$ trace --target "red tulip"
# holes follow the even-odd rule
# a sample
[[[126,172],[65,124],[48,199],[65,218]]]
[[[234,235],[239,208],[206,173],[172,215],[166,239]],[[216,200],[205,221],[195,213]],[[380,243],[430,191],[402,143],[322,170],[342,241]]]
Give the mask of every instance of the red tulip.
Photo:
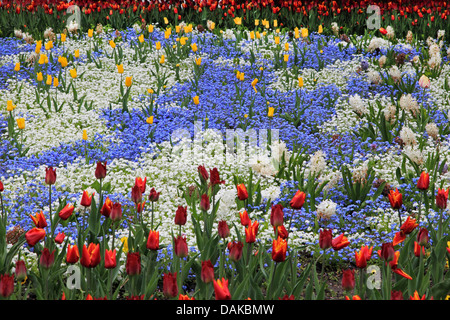
[[[55,238],[54,241],[59,244],[61,244],[64,240],[65,236],[64,232],[60,232]]]
[[[323,229],[325,230],[321,230],[319,236],[319,244],[320,248],[325,250],[326,249],[330,248],[332,245],[332,230],[328,229]]]
[[[120,203],[118,202],[117,202],[112,205],[112,207],[111,212],[109,218],[113,221],[120,221],[122,218],[122,207]]]
[[[140,189],[142,194],[145,193],[146,188],[146,184],[147,178],[146,176],[144,180],[140,177],[137,177],[135,181],[135,185],[137,185]]]
[[[393,209],[400,209],[402,205],[402,194],[396,188],[395,192],[392,190],[390,190],[390,192],[388,195],[389,200]]]
[[[271,226],[277,227],[283,224],[284,218],[283,207],[281,204],[277,204],[271,208],[270,223],[273,225]]]
[[[106,166],[107,162],[105,161],[103,165],[99,160],[97,163],[97,164],[95,172],[95,177],[98,179],[102,179],[106,177],[106,170],[107,172]]]
[[[353,269],[348,269],[343,271],[343,275],[341,285],[342,283],[342,288],[346,291],[348,291],[353,290],[355,286],[355,282],[354,271]]]
[[[424,246],[428,244],[429,239],[428,230],[425,228],[421,228],[418,233],[417,236],[417,241],[420,246]]]
[[[83,191],[83,192],[80,204],[85,207],[90,207],[91,205],[93,195],[94,197],[95,191],[90,197],[87,191]]]
[[[26,279],[27,275],[27,271],[25,263],[23,260],[17,260],[15,266],[15,275],[18,281],[22,281]]]
[[[159,200],[160,192],[156,192],[155,188],[153,188],[150,190],[149,199],[151,202],[155,202]]]
[[[398,274],[407,279],[412,280],[412,277],[404,272],[402,269],[398,268],[398,260],[400,255],[400,251],[396,251],[392,260],[389,262],[390,266],[394,273]]]
[[[224,220],[220,220],[218,224],[218,233],[220,237],[224,239],[230,236],[230,230],[226,221]]]
[[[391,300],[403,300],[403,295],[402,291],[398,290],[399,291],[393,290],[391,292]]]
[[[142,200],[142,194],[141,190],[139,186],[136,185],[132,188],[131,193],[131,198],[134,203],[140,203]]]
[[[228,243],[227,247],[229,251],[229,257],[231,260],[236,262],[240,260],[242,256],[243,248],[243,243],[239,241],[240,242],[236,242],[234,241]]]
[[[406,239],[406,235],[411,233],[418,225],[415,219],[412,219],[409,215],[407,219],[400,228],[400,231],[395,234],[393,241],[393,245],[395,246],[400,243],[404,241]]]
[[[246,229],[245,227],[246,242],[248,243],[252,243],[256,242],[256,237],[258,230],[259,225],[258,221],[254,221],[253,223],[250,222],[248,227]]]
[[[186,207],[180,206],[179,205],[175,215],[175,219],[174,223],[177,225],[185,225],[187,221],[187,205]]]
[[[188,248],[186,240],[186,237],[182,237],[180,234],[177,238],[174,238],[174,252],[176,256],[182,258],[187,256],[188,254]]]
[[[437,207],[441,209],[445,209],[447,206],[448,195],[449,193],[449,189],[446,190],[438,188],[438,192],[436,196],[436,203]]]
[[[46,233],[44,229],[40,228],[34,228],[30,230],[24,235],[29,246],[32,247],[38,242],[45,238]]]
[[[285,239],[287,239],[289,235],[289,234],[285,227],[283,226],[285,225],[281,225],[276,228],[277,234],[280,238]],[[275,230],[275,227],[274,228]]]
[[[136,209],[137,213],[140,213],[138,214],[142,213],[143,209],[144,210],[145,203],[147,202],[143,201],[145,202],[137,203],[136,205]]]
[[[344,235],[343,233],[341,234],[331,241],[331,245],[334,250],[339,250],[349,245],[350,243]]]
[[[424,257],[425,255],[425,248],[424,246],[420,246],[415,240],[414,245],[414,253],[416,257],[420,257],[421,254],[421,252]]]
[[[201,197],[200,206],[202,211],[208,211],[210,207],[210,202],[209,198],[207,194],[203,194]]]
[[[210,260],[206,260],[208,261],[202,261],[201,266],[201,279],[204,283],[208,283],[213,281],[215,279],[214,274],[214,268]]]
[[[248,226],[251,222],[249,217],[247,211],[243,211],[245,212],[239,213],[240,215],[240,220],[242,225],[244,226]]]
[[[195,299],[194,297],[190,297],[187,295],[178,294],[180,295],[179,296],[178,300],[195,300]]]
[[[213,283],[215,295],[216,300],[231,300],[231,295],[228,288],[228,280],[227,280],[223,278],[220,280],[213,280]]]
[[[79,251],[77,245],[72,246],[69,244],[67,248],[66,262],[70,264],[74,264],[78,262],[79,258]]]
[[[285,261],[287,248],[287,241],[281,238],[279,236],[277,240],[273,240],[272,253],[272,258],[274,262],[281,262]]]
[[[113,206],[113,202],[107,197],[100,211],[100,213],[104,216],[108,218],[110,216]]]
[[[296,209],[301,209],[304,203],[306,198],[306,194],[305,193],[298,190],[290,202],[290,204],[291,208]]]
[[[141,260],[139,252],[128,252],[127,257],[126,264],[125,269],[126,267],[126,273],[129,275],[139,275],[141,272]]]
[[[105,252],[105,268],[108,269],[112,269],[116,267],[117,266],[116,257],[116,250],[110,250],[106,249]]]
[[[4,190],[4,186],[2,182],[0,180],[0,192],[3,192]]]
[[[100,254],[100,245],[98,244],[90,243],[88,247],[87,248],[85,244],[83,247],[81,259],[80,261],[81,265],[87,268],[93,268],[97,266],[100,262],[101,259]]]
[[[146,244],[147,249],[152,250],[158,250],[159,248],[159,231],[156,231],[150,230],[149,235],[147,241],[147,246]]]
[[[198,171],[200,179],[203,182],[201,183],[206,183],[206,182],[209,178],[208,172],[207,171],[205,167],[203,166],[198,166]]]
[[[417,188],[421,190],[427,190],[429,186],[430,181],[429,176],[429,174],[425,172],[422,172],[419,179],[417,183]]]
[[[387,34],[387,30],[384,28],[380,28],[379,30],[382,35],[386,35]]]
[[[409,300],[426,300],[426,295],[424,294],[421,298],[420,296],[417,290],[416,290],[413,295],[414,296],[410,296]]]
[[[55,184],[56,180],[56,167],[54,170],[53,167],[48,167],[47,169],[46,167],[46,171],[45,182],[46,184],[51,185]]]
[[[369,248],[368,246],[362,246],[359,252],[355,251],[355,261],[357,268],[363,269],[364,268],[367,266],[367,261],[370,260],[372,253],[373,247]]]
[[[178,296],[177,274],[177,272],[173,273],[170,272],[166,274],[163,274],[163,292],[166,297],[171,298]]]
[[[243,201],[247,199],[248,199],[248,193],[246,188],[244,184],[242,183],[237,185],[237,196],[239,200]]]
[[[62,220],[66,220],[72,215],[74,210],[74,206],[70,204],[68,204],[59,212],[59,216]]]
[[[220,180],[219,173],[216,167],[211,170],[210,168],[210,182],[212,187],[213,187],[218,184],[224,184],[225,182],[224,180]]]
[[[51,254],[48,248],[44,248],[41,254],[41,256],[39,262],[41,266],[47,269],[48,269],[53,265],[55,257],[55,250],[51,251],[53,252]]]
[[[47,222],[45,217],[42,211],[38,213],[36,213],[36,216],[30,215],[29,215],[33,221],[37,229],[38,228],[43,228],[47,227]]]
[[[4,298],[7,298],[13,294],[14,290],[14,275],[4,274],[2,275],[0,275],[0,296]]]

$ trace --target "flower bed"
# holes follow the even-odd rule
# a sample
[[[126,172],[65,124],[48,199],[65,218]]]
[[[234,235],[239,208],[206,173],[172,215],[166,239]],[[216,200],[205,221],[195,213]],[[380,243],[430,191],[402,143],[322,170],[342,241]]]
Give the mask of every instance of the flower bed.
[[[330,266],[345,270],[342,282],[346,298],[378,299],[409,298],[445,299],[449,293],[448,257],[449,253],[448,174],[448,44],[442,31],[420,42],[412,32],[404,38],[397,38],[391,26],[360,36],[343,37],[302,27],[285,32],[275,27],[244,30],[238,19],[236,28],[217,29],[210,21],[206,31],[180,21],[175,26],[139,24],[121,31],[102,27],[81,31],[73,25],[63,34],[46,29],[43,41],[27,42],[22,31],[15,30],[15,38],[1,38],[0,80],[1,186],[2,207],[1,296],[8,298],[66,299],[109,298],[277,299],[282,298],[324,299],[327,284],[319,267]],[[370,270],[382,272],[380,287],[372,286]]]

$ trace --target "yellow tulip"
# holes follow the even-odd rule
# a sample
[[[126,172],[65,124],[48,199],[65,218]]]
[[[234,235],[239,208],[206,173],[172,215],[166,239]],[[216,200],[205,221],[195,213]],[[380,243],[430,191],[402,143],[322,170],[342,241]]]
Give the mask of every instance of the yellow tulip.
[[[154,31],[154,26],[153,25],[149,25],[148,28],[148,32],[151,33]]]
[[[256,94],[257,91],[256,88],[256,83],[257,85],[258,80],[256,77],[252,82],[251,84]]]
[[[109,43],[112,49],[113,47],[113,50],[116,46],[115,42],[112,40],[110,40]]]
[[[258,26],[259,24],[259,19],[255,19],[255,26]]]
[[[193,52],[196,52],[198,49],[196,43],[192,43],[194,44],[191,44],[191,48]]]
[[[242,21],[242,18],[238,17],[236,17],[235,16],[234,21],[236,25],[241,25]]]
[[[155,117],[151,116],[147,118],[146,121],[148,124],[153,124],[153,118]]]
[[[299,29],[296,27],[294,30],[294,36],[297,40],[299,37]]]
[[[15,121],[17,121],[18,128],[22,130],[25,128],[25,119],[23,118],[19,118]]]
[[[138,38],[139,42],[142,43],[144,42],[144,36],[142,33]]]
[[[156,50],[160,50],[161,48],[161,44],[159,41],[155,43],[156,49]]]
[[[269,22],[265,19],[264,18],[261,22],[262,25],[267,28],[267,22]]]
[[[39,82],[43,81],[43,77],[42,72],[38,72],[37,75],[37,81]]]
[[[93,37],[93,29],[89,29],[88,32],[88,37],[91,38]]]
[[[19,62],[15,64],[15,68],[14,69],[16,72],[20,70],[20,62]]]
[[[301,30],[301,34],[302,38],[304,38],[308,37],[308,29],[306,28],[302,28]]]
[[[61,42],[65,42],[66,40],[66,34],[65,33],[61,33],[60,36]]]
[[[56,76],[53,80],[53,85],[54,87],[58,87],[59,85],[59,80]]]
[[[82,139],[86,141],[88,138],[86,129],[84,129],[83,128]]]
[[[181,37],[179,40],[179,41],[181,45],[185,45],[188,38],[186,37]]]
[[[298,85],[300,88],[303,87],[304,84],[303,79],[304,78],[300,77],[298,79]]]
[[[166,18],[168,17],[164,17],[164,23],[167,24],[169,23],[168,19]]]
[[[160,59],[160,64],[164,64],[165,60],[165,58],[163,54]]]
[[[277,20],[274,20],[273,23],[273,25],[275,28],[278,27],[278,23]]]
[[[123,64],[119,64],[121,65],[115,65],[117,66],[118,72],[119,74],[123,74],[124,70]]]
[[[77,77],[77,72],[75,68],[70,70],[70,74],[73,79]]]
[[[323,33],[323,29],[322,25],[319,25],[318,29],[318,33],[320,34]]]
[[[36,44],[35,53],[38,54],[39,54],[42,47],[42,41],[37,41]]]
[[[132,77],[126,77],[125,80],[125,84],[128,88],[129,87],[132,85]]]
[[[45,55],[43,54],[42,53],[39,57],[38,63],[42,65],[43,64],[45,63]]]
[[[195,105],[198,105],[199,103],[199,98],[200,97],[197,96],[193,97],[193,101]]]
[[[153,94],[154,92],[154,90],[150,88],[151,89],[147,89],[147,91],[149,94]]]
[[[280,38],[281,37],[277,36],[273,39],[275,40],[275,44],[278,45],[280,42]]]
[[[177,25],[175,28],[177,34],[178,33],[181,31],[181,26]]]
[[[288,62],[289,58],[289,54],[285,54],[284,57],[284,62]]]
[[[49,85],[49,87],[52,83],[52,76],[51,75],[47,75],[46,85]]]
[[[79,58],[80,53],[79,50],[80,49],[78,49],[74,51],[74,56],[75,58]]]
[[[286,42],[285,45],[285,49],[283,50],[288,51],[289,51],[289,43]]]
[[[171,34],[171,29],[170,28],[166,30],[165,33],[165,39],[169,39],[169,38]]]
[[[254,40],[255,38],[255,34],[253,30],[252,32],[251,30],[250,35],[251,40]]]
[[[200,66],[201,64],[201,57],[197,58],[195,58],[196,65]]]
[[[210,29],[213,30],[215,29],[215,22],[211,22],[210,25]]]
[[[67,58],[65,57],[60,56],[59,58],[58,56],[58,60],[63,68],[67,67],[68,63]]]
[[[260,33],[261,32],[257,31],[256,31],[255,35],[256,33],[256,38],[259,39],[260,39],[261,35],[260,37]]]
[[[123,244],[122,252],[123,251],[125,253],[129,252],[128,251],[128,239],[127,237],[123,237],[120,239]]]
[[[14,106],[12,100],[8,100],[7,103],[7,111],[11,112],[12,111],[16,108],[15,104]]]
[[[268,110],[268,117],[273,117],[274,113],[274,107],[269,107]]]
[[[53,48],[53,42],[51,41],[47,41],[49,42],[45,43],[45,50],[49,50]]]

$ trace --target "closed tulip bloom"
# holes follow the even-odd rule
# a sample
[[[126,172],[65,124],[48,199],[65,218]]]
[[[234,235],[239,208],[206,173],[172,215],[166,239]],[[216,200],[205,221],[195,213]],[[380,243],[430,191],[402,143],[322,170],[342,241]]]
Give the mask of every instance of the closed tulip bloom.
[[[237,195],[239,200],[243,201],[247,199],[248,199],[248,193],[246,188],[244,184],[242,183],[237,185]]]
[[[303,192],[299,190],[298,190],[290,202],[290,204],[291,208],[296,209],[301,209],[304,203],[306,198],[306,194]]]
[[[417,188],[421,190],[427,190],[429,186],[430,181],[429,176],[429,174],[425,172],[422,172],[419,179],[417,183]]]
[[[214,169],[210,169],[210,182],[212,186],[214,186],[220,184],[225,184],[225,181],[220,179],[219,173],[217,168],[212,168]]]
[[[201,183],[206,183],[208,181],[209,177],[209,176],[208,172],[204,166],[200,165],[199,167],[198,165],[198,171],[200,179],[203,182]]]
[[[33,228],[26,233],[25,236],[27,243],[30,247],[34,247],[33,246],[44,238],[46,234],[45,229],[39,228]]]
[[[9,297],[13,294],[14,290],[14,275],[5,274],[1,274],[3,275],[0,275],[0,296],[4,298],[8,298]]]
[[[414,253],[416,257],[420,257],[420,255],[425,256],[426,252],[425,251],[425,247],[420,245],[419,244],[418,242],[414,241]]]
[[[79,49],[76,49],[74,52],[74,56],[75,58],[79,58],[80,53]]]
[[[100,213],[104,216],[108,218],[110,215],[112,210],[113,204],[109,197],[107,197],[100,211]]]
[[[229,251],[229,257],[232,261],[236,262],[240,260],[242,256],[243,248],[243,243],[239,241],[237,242],[233,241],[228,243],[227,247]]]
[[[202,261],[201,264],[201,279],[204,283],[208,283],[213,281],[215,279],[214,272],[214,268],[210,260],[206,260],[208,261]]]
[[[127,257],[126,264],[125,269],[126,267],[126,273],[129,275],[139,275],[141,272],[141,260],[139,252],[128,252]]]
[[[327,249],[331,247],[332,245],[332,230],[330,229],[323,229],[325,230],[321,230],[319,236],[319,245],[321,249]]]
[[[132,83],[132,77],[126,77],[125,79],[125,83],[126,87],[131,87]]]
[[[95,177],[98,179],[102,179],[106,177],[106,173],[107,169],[106,168],[106,164],[107,162],[105,160],[104,164],[99,161],[98,160],[95,172]]]
[[[395,191],[391,190],[390,189],[390,193],[388,195],[389,200],[392,208],[395,209],[400,209],[402,205],[402,194],[396,189]]]
[[[259,222],[258,221],[254,221],[253,224],[251,222],[249,225],[245,230],[246,240],[247,243],[252,243],[256,242],[256,238],[258,231],[259,226]]]
[[[152,250],[159,250],[159,231],[156,231],[150,230],[146,245],[147,249]]]
[[[277,227],[283,224],[284,218],[283,206],[280,204],[275,204],[277,205],[272,206],[271,210],[270,221],[271,225],[275,227]]]
[[[18,62],[15,64],[15,68],[14,69],[16,72],[20,70],[20,62]]]
[[[239,213],[240,215],[240,219],[241,225],[245,226],[245,227],[249,225],[251,222],[251,221],[247,212],[248,211],[244,211]]]
[[[119,64],[121,65],[117,65],[116,64],[117,68],[119,74],[123,74],[124,70],[123,64]]]
[[[280,238],[285,239],[287,239],[289,235],[289,234],[285,227],[283,226],[285,225],[281,225],[276,228],[274,226],[274,231],[275,229],[277,230],[277,234]]]
[[[58,60],[59,63],[60,61],[61,66],[64,68],[68,66],[68,63],[67,58],[63,57],[59,57]]]
[[[64,232],[59,232],[61,233],[58,233],[54,240],[56,243],[61,244],[64,240],[65,236]]]
[[[143,201],[145,202],[137,203],[136,205],[136,209],[137,213],[140,213],[138,214],[142,213],[143,209],[144,210],[145,203],[147,202]]]
[[[320,34],[323,33],[323,29],[322,25],[319,25],[318,29],[318,33]]]
[[[218,233],[220,237],[224,239],[230,236],[230,230],[226,221],[224,220],[220,220],[218,224]]]
[[[145,41],[144,36],[142,33],[138,38],[139,42],[142,43]]]
[[[91,205],[92,199],[93,195],[94,197],[95,191],[90,197],[89,194],[86,190],[84,191],[83,192],[82,197],[80,202],[80,206],[81,205],[85,207],[90,207]]]
[[[27,275],[27,269],[25,263],[26,262],[22,260],[18,260],[15,264],[15,274],[16,278],[18,281],[22,281],[26,279]]]
[[[395,251],[393,245],[393,243],[383,243],[382,246],[381,250],[378,251],[378,253],[381,259],[386,262],[392,261],[394,258]]]
[[[166,274],[163,274],[163,293],[165,297],[169,298],[173,298],[177,296],[178,296],[177,274],[176,272],[172,273],[170,272]]]
[[[177,257],[182,258],[186,257],[188,254],[188,248],[186,239],[187,238],[180,235],[176,237],[178,238],[174,238],[174,252]]]
[[[113,204],[111,210],[109,217],[112,221],[120,221],[122,218],[122,207],[120,203],[117,202]]]
[[[13,111],[16,107],[17,106],[13,104],[12,100],[8,100],[7,103],[7,111],[9,112]]]
[[[66,34],[65,33],[61,33],[60,36],[60,38],[61,42],[65,42],[66,40]]]
[[[154,116],[149,116],[151,117],[147,117],[146,122],[149,124],[153,124],[153,122]]]
[[[419,84],[421,88],[425,89],[430,87],[430,80],[427,76],[423,74],[419,79]]]
[[[154,26],[153,25],[149,25],[148,28],[148,32],[151,33],[154,31]]]
[[[283,57],[284,62],[288,62],[289,60],[289,54],[284,54]]]
[[[215,295],[215,299],[218,300],[231,300],[231,296],[230,292],[228,288],[228,280],[223,278],[220,280],[213,280],[213,283]]]
[[[56,180],[56,167],[54,170],[52,166],[46,168],[45,184],[51,185],[55,184]]]
[[[145,193],[146,190],[146,186],[147,178],[146,176],[143,180],[141,177],[137,177],[135,180],[135,185],[137,185],[140,189],[142,194]]]
[[[195,52],[196,52],[198,48],[197,47],[196,43],[192,43],[191,46],[192,51]]]
[[[369,248],[368,246],[362,246],[359,252],[357,251],[355,251],[355,261],[357,268],[363,269],[364,268],[367,266],[367,261],[371,259],[371,258],[373,247]]]
[[[83,245],[82,255],[80,261],[81,265],[87,268],[93,268],[97,266],[100,262],[101,258],[100,253],[100,245],[98,244],[90,243],[88,247],[85,246],[87,245]]]
[[[164,64],[165,60],[165,56],[163,54],[160,59],[160,64]]]
[[[304,83],[303,79],[304,78],[300,77],[298,79],[298,85],[300,88],[303,87]]]
[[[117,266],[116,257],[116,250],[110,250],[106,249],[105,252],[105,268],[108,269],[112,269],[116,267]]]
[[[196,105],[200,104],[199,103],[199,97],[198,96],[194,96],[193,99],[193,103]]]
[[[70,246],[72,245],[68,244],[66,258],[66,262],[70,264],[74,264],[78,262],[80,256],[79,255],[79,251],[77,245]]]
[[[207,194],[203,194],[201,197],[200,206],[201,210],[206,211],[208,211],[210,207],[210,202],[209,198]]]
[[[448,199],[449,189],[446,190],[438,188],[438,192],[436,196],[436,206],[441,209],[445,209],[447,207],[447,203]]]
[[[77,77],[77,72],[75,68],[73,70],[72,68],[69,72],[71,77],[74,79]]]
[[[159,200],[160,192],[156,192],[155,188],[153,188],[150,190],[149,199],[151,202],[155,202]]]
[[[93,35],[94,30],[92,29],[88,29],[88,33],[87,34],[90,39],[91,37],[92,39]]]
[[[34,216],[30,214],[29,216],[30,216],[34,223],[37,229],[38,228],[43,228],[47,227],[47,222],[45,216],[42,211],[35,214],[37,215]]]
[[[53,80],[53,85],[55,88],[59,86],[59,80],[56,76]]]
[[[285,261],[287,248],[287,241],[279,237],[278,236],[277,240],[273,240],[272,253],[272,258],[274,262],[281,262]]]
[[[417,241],[420,246],[424,246],[428,244],[429,240],[429,234],[427,229],[425,228],[421,228],[418,233],[417,236]]]
[[[47,269],[51,267],[53,265],[55,258],[55,250],[54,250],[50,253],[49,249],[48,248],[44,248],[42,252],[40,257],[39,264],[43,267]]]
[[[274,114],[274,107],[269,107],[268,110],[268,117],[272,118]]]
[[[333,239],[331,244],[333,249],[336,250],[336,251],[348,246],[350,243],[344,235],[345,234],[340,234],[339,236]]]
[[[187,205],[186,207],[180,206],[179,205],[175,215],[175,219],[174,223],[177,225],[185,225],[187,220]]]
[[[343,275],[341,285],[342,283],[342,288],[346,291],[350,291],[354,289],[355,285],[354,269],[348,269],[343,271]]]
[[[115,42],[112,40],[110,40],[109,43],[112,49],[114,49],[116,46]]]
[[[134,203],[138,203],[142,201],[142,194],[141,190],[139,186],[136,185],[132,187],[131,194],[131,198]]]
[[[82,135],[82,139],[86,141],[88,138],[87,132],[86,129],[83,129]]]
[[[52,83],[52,76],[51,75],[47,75],[46,81],[46,85],[50,86]]]
[[[155,43],[155,46],[156,50],[160,50],[161,48],[161,44],[159,41]]]

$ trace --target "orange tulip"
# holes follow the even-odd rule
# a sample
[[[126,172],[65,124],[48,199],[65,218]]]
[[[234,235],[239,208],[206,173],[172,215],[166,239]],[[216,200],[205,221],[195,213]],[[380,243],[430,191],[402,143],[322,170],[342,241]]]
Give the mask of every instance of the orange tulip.
[[[390,192],[388,195],[389,200],[393,209],[400,209],[402,205],[402,194],[396,188],[395,192],[392,190],[390,190]]]
[[[100,262],[101,257],[100,256],[100,245],[98,244],[90,243],[88,247],[87,248],[85,244],[83,247],[82,254],[80,262],[84,267],[89,268],[93,268],[97,266]]]
[[[228,288],[228,280],[223,278],[220,280],[221,279],[215,280],[213,280],[213,283],[215,295],[216,300],[231,300],[231,295]]]
[[[258,221],[254,221],[254,223],[251,223],[251,220],[248,226],[245,230],[246,240],[247,243],[252,243],[256,242],[256,237],[258,230],[259,225]]]
[[[239,200],[244,200],[248,199],[248,193],[246,188],[244,184],[242,183],[237,185],[237,195]]]
[[[42,211],[37,213],[36,212],[36,216],[30,215],[29,215],[33,221],[36,227],[39,228],[43,228],[47,227],[47,222],[45,217]]]
[[[278,236],[278,240],[273,240],[272,255],[272,257],[273,261],[277,262],[281,262],[285,261],[287,248],[287,241],[279,237]]]

